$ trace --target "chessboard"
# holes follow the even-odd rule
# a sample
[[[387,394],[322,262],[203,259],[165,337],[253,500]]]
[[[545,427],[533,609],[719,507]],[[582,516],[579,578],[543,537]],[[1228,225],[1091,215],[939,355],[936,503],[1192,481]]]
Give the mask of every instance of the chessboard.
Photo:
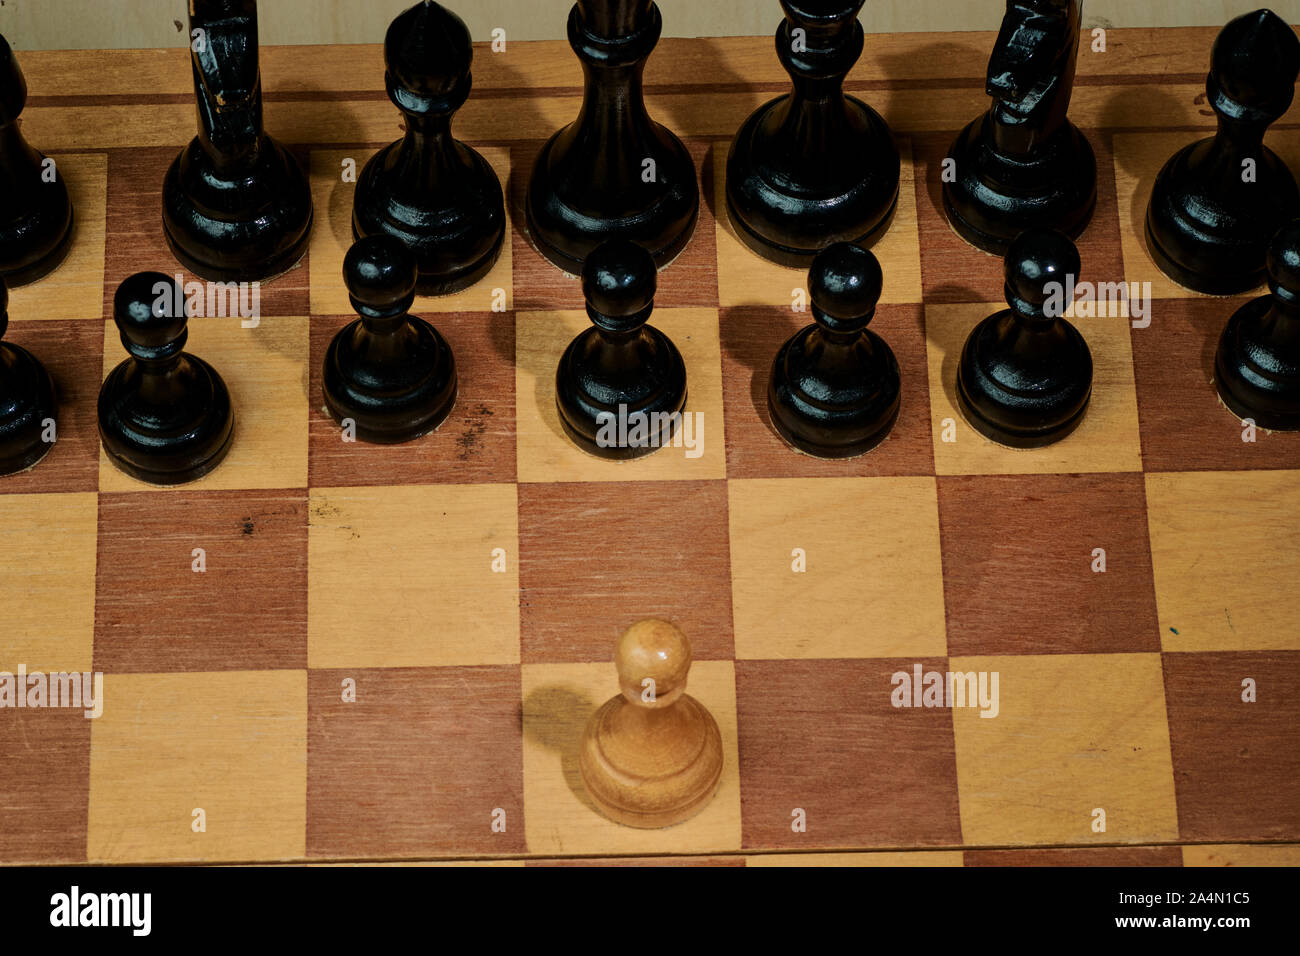
[[[580,108],[581,67],[564,42],[476,46],[473,93],[454,130],[491,160],[507,189],[512,228],[501,262],[483,282],[451,297],[416,301],[455,349],[462,388],[453,414],[433,436],[394,448],[346,442],[321,406],[321,355],[351,314],[341,279],[356,168],[401,132],[378,45],[263,49],[266,127],[309,167],[317,216],[307,258],[260,290],[260,318],[194,318],[188,347],[221,371],[236,403],[236,438],[227,462],[200,482],[162,491],[117,472],[100,453],[94,408],[101,379],[124,355],[110,320],[114,288],[134,271],[182,272],[162,237],[160,189],[166,167],[196,130],[188,51],[22,52],[30,92],[23,133],[63,171],[77,207],[75,246],[58,271],[12,293],[10,339],[45,361],[62,396],[57,444],[36,469],[0,480],[0,671],[103,673],[103,714],[53,707],[0,710],[0,861],[11,863],[478,861],[498,862],[1300,864],[1300,604],[1300,436],[1249,429],[1220,403],[1211,379],[1216,338],[1239,300],[1183,292],[1160,275],[1146,252],[1141,222],[1156,170],[1177,148],[1215,128],[1203,89],[1215,29],[1159,29],[1085,34],[1071,116],[1098,152],[1101,203],[1080,244],[1085,280],[1151,284],[1150,318],[1076,317],[1096,361],[1093,405],[1081,429],[1051,448],[1018,452],[988,443],[964,423],[954,400],[955,359],[973,323],[1002,307],[1002,263],[967,246],[945,224],[940,197],[941,160],[958,130],[988,106],[983,84],[993,33],[872,35],[846,87],[886,116],[903,150],[904,188],[894,226],[876,248],[887,282],[875,324],[901,362],[903,411],[888,441],[861,459],[823,462],[794,452],[773,433],[764,398],[777,347],[803,324],[804,274],[761,261],[739,244],[720,201],[728,141],[752,109],[789,88],[768,38],[662,40],[645,75],[649,109],[691,147],[704,197],[693,242],[660,277],[654,323],[678,344],[687,366],[699,444],[619,464],[582,455],[563,435],[554,406],[554,367],[566,343],[586,322],[579,284],[540,258],[523,232],[522,194],[535,153]],[[673,620],[694,642],[690,690],[719,721],[727,763],[718,795],[698,817],[664,831],[623,828],[596,814],[577,775],[577,742],[590,712],[618,690],[611,657],[620,631],[647,616]],[[894,706],[898,679],[919,673],[998,675],[997,707]],[[1273,129],[1268,143],[1300,171],[1300,106]]]

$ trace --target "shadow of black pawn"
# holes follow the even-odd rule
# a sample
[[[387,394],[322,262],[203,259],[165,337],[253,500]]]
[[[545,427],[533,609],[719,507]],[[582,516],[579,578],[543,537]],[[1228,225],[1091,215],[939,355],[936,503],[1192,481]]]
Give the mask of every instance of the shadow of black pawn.
[[[326,407],[335,420],[346,426],[350,420],[357,438],[370,443],[392,444],[409,441],[433,431],[446,419],[455,403],[458,384],[455,360],[450,346],[430,323],[408,313],[414,301],[420,271],[415,255],[402,241],[383,233],[359,239],[346,254],[342,273],[353,308],[361,317],[341,330],[331,342],[324,357],[322,383]]]
[[[808,277],[814,323],[799,331],[780,348],[773,365],[768,390],[768,406],[776,432],[794,448],[821,458],[848,458],[863,454],[882,442],[895,424],[900,406],[900,370],[893,352],[881,337],[868,329],[883,290],[883,275],[879,262],[870,251],[851,243],[837,243],[817,254]]]

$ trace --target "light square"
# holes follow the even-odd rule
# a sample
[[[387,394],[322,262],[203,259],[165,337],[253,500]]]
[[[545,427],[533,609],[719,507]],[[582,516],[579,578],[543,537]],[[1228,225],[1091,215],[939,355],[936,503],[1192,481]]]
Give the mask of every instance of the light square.
[[[1300,650],[1300,630],[1292,596],[1300,570],[1300,508],[1300,471],[1261,471],[1146,475],[1147,508],[1161,641],[1164,651]]]
[[[1179,833],[1160,654],[1054,655],[951,658],[951,672],[999,672],[998,716],[983,718],[979,708],[955,707],[953,713],[962,832],[966,845],[1143,844],[1176,840]],[[1106,832],[1093,832],[1094,811],[1105,810]]]
[[[1006,308],[1005,304],[970,304],[926,306],[927,343],[933,442],[936,468],[939,475],[978,474],[1041,474],[1142,471],[1135,381],[1128,319],[1117,317],[1081,319],[1073,323],[1088,343],[1094,364],[1092,397],[1083,421],[1073,433],[1053,445],[1035,449],[1017,449],[999,445],[977,432],[959,411],[955,380],[961,352],[972,329],[983,319]],[[943,441],[949,419],[956,425],[956,441]]]
[[[73,235],[66,257],[58,267],[35,283],[10,289],[9,313],[12,320],[69,319],[98,319],[102,317],[104,306],[104,273],[108,160],[106,154],[83,154],[52,155],[59,173],[65,180],[73,206]]]
[[[308,662],[314,668],[514,664],[519,662],[517,493],[514,484],[341,488],[313,491],[309,507]],[[493,571],[494,558],[505,571]]]
[[[716,309],[685,308],[656,310],[649,322],[669,337],[680,351],[687,370],[687,414],[698,413],[694,421],[701,423],[692,433],[700,455],[691,459],[684,447],[668,446],[633,461],[615,461],[598,458],[579,449],[563,431],[555,401],[555,373],[560,360],[572,339],[592,324],[584,311],[518,313],[516,319],[516,391],[518,431],[517,458],[519,481],[619,481],[713,479],[726,477],[719,324]]]
[[[806,296],[808,270],[786,267],[760,257],[741,242],[729,218],[726,200],[726,164],[729,142],[718,142],[713,150],[714,204],[718,270],[719,302],[724,307],[751,305],[791,305],[794,290],[801,290]],[[881,302],[887,304],[922,302],[922,283],[913,159],[910,140],[898,143],[902,157],[900,192],[895,218],[887,232],[871,249],[880,261],[884,277],[884,286]]]
[[[311,153],[310,174],[312,195],[317,217],[309,247],[310,309],[316,315],[351,314],[352,309],[342,275],[344,256],[353,243],[352,220],[355,183],[342,180],[344,160],[355,160],[357,176],[376,151],[367,149],[347,150],[315,150]],[[473,286],[448,296],[418,296],[411,311],[416,314],[431,312],[481,312],[502,311],[498,302],[494,301],[495,289],[505,292],[504,311],[513,310],[512,255],[510,235],[512,227],[508,202],[506,208],[506,236],[499,259],[490,272]],[[510,175],[510,150],[503,147],[485,147],[477,149],[495,170],[504,190]]]
[[[1198,132],[1140,133],[1116,134],[1113,139],[1122,247],[1126,280],[1130,282],[1151,282],[1153,299],[1187,298],[1199,295],[1182,287],[1164,275],[1151,257],[1146,244],[1145,225],[1147,211],[1157,175],[1170,158],[1183,147],[1211,136],[1213,131],[1202,130]],[[1282,158],[1292,170],[1300,168],[1300,130],[1273,130],[1266,138],[1265,144]],[[1158,310],[1153,321],[1160,321]]]
[[[105,709],[92,728],[87,858],[90,862],[221,861],[300,859],[305,855],[306,799],[306,672],[285,670],[214,673],[107,675],[104,689]],[[204,810],[206,832],[193,832],[194,809]]]
[[[612,663],[523,665],[522,671],[524,748],[523,753],[526,832],[529,851],[536,855],[598,855],[720,852],[737,850],[741,844],[741,818],[734,667],[730,661],[696,661],[691,667],[687,692],[706,706],[718,723],[723,742],[724,766],[718,793],[699,814],[677,825],[662,829],[643,830],[618,824],[599,814],[585,792],[576,760],[585,724],[596,708],[618,693],[618,677]]]
[[[97,496],[93,493],[0,495],[0,603],[6,617],[0,648],[0,671],[14,672],[20,663],[30,671],[89,671],[92,659],[97,541]]]
[[[307,317],[262,317],[256,328],[242,328],[239,319],[207,317],[190,319],[186,350],[213,366],[230,390],[236,428],[228,457],[213,471],[196,482],[166,488],[218,490],[265,488],[306,488],[307,480],[308,353],[310,348]],[[129,477],[110,462],[100,446],[100,490],[113,492],[164,490]],[[115,325],[108,321],[105,332],[104,376],[127,357]]]
[[[870,478],[733,480],[729,484],[729,500],[733,606],[736,659],[933,657],[947,654],[936,482],[930,477],[880,477]],[[805,552],[806,571],[795,571],[795,548]]]

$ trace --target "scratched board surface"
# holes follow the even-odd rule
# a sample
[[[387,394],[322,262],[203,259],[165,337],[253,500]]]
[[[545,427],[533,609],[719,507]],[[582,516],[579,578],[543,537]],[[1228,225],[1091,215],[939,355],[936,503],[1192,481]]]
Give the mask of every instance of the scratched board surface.
[[[434,436],[397,448],[347,444],[322,410],[318,369],[330,337],[351,319],[340,277],[354,186],[343,173],[400,135],[399,114],[385,98],[379,46],[264,49],[266,124],[310,169],[317,217],[307,258],[261,290],[260,319],[195,318],[188,346],[225,376],[238,410],[234,449],[222,467],[197,484],[161,491],[127,479],[101,459],[93,414],[99,382],[124,355],[107,311],[116,285],[135,270],[181,271],[162,240],[159,189],[166,166],[195,130],[185,51],[19,53],[32,92],[23,131],[67,176],[78,212],[74,251],[54,274],[13,294],[9,338],[38,354],[57,380],[62,402],[57,446],[35,470],[0,480],[0,671],[103,673],[102,715],[65,707],[0,708],[0,862],[676,859],[703,863],[1299,863],[1300,618],[1293,592],[1300,565],[1300,435],[1251,433],[1218,402],[1211,380],[1214,343],[1225,319],[1244,301],[1200,298],[1165,281],[1147,257],[1140,225],[1155,173],[1172,151],[1215,127],[1202,93],[1213,29],[1110,31],[1105,52],[1083,51],[1072,112],[1100,157],[1100,206],[1081,244],[1085,281],[1150,284],[1149,309],[1076,321],[1096,357],[1095,399],[1083,427],[1056,447],[1018,453],[987,444],[954,411],[954,362],[968,329],[1001,305],[1001,263],[967,247],[947,228],[939,208],[940,162],[957,130],[980,112],[991,33],[872,36],[847,86],[887,116],[905,156],[898,221],[876,250],[886,270],[885,299],[874,326],[897,352],[904,379],[902,415],[887,442],[859,460],[825,463],[791,452],[772,432],[763,396],[775,349],[809,317],[793,310],[806,276],[762,262],[739,245],[719,203],[728,137],[787,82],[766,39],[663,40],[647,68],[649,109],[690,145],[704,197],[694,241],[662,276],[654,321],[684,353],[699,444],[619,465],[584,457],[564,440],[553,406],[553,370],[564,345],[585,323],[578,283],[542,261],[520,229],[523,185],[540,144],[578,112],[581,70],[563,43],[477,47],[474,94],[454,127],[495,165],[506,187],[514,226],[500,264],[482,283],[452,298],[417,302],[455,348],[462,389],[454,414]],[[719,720],[727,764],[718,797],[693,820],[662,832],[620,828],[594,813],[576,774],[576,743],[589,712],[616,691],[611,648],[622,628],[649,615],[675,620],[695,644],[690,689]],[[927,674],[983,674],[986,700],[974,707],[926,706]],[[1300,108],[1277,125],[1268,143],[1300,170]],[[899,708],[900,674],[921,678],[912,706]]]

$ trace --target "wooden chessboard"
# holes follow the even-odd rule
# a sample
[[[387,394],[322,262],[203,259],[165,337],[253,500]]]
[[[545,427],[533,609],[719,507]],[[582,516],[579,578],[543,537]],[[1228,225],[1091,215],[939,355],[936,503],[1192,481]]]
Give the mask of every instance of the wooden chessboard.
[[[462,377],[458,407],[436,435],[399,448],[347,444],[323,412],[318,370],[329,338],[351,318],[340,275],[354,187],[341,172],[401,134],[377,46],[269,48],[262,52],[267,126],[310,167],[317,215],[308,258],[262,290],[260,324],[208,317],[191,322],[190,348],[222,372],[237,404],[237,438],[227,463],[201,482],[169,491],[142,486],[108,466],[98,449],[94,401],[105,371],[124,357],[108,310],[117,283],[135,270],[180,271],[162,240],[159,193],[165,167],[196,129],[186,51],[19,53],[32,93],[23,129],[68,177],[78,212],[74,251],[58,272],[13,294],[10,338],[45,360],[62,394],[58,445],[35,470],[0,480],[0,671],[103,671],[105,708],[96,721],[68,709],[0,710],[0,861],[33,862],[669,859],[722,863],[1300,863],[1300,604],[1300,434],[1245,434],[1211,385],[1215,340],[1239,300],[1206,299],[1171,286],[1147,258],[1140,225],[1156,169],[1176,148],[1214,128],[1203,90],[1213,29],[1110,31],[1106,53],[1082,52],[1072,114],[1099,154],[1101,204],[1081,244],[1085,280],[1153,283],[1150,327],[1119,317],[1077,320],[1097,360],[1093,406],[1080,431],[1051,449],[1019,453],[988,444],[954,410],[955,357],[971,325],[1001,307],[1002,263],[962,244],[940,215],[938,166],[957,129],[981,112],[991,32],[873,36],[847,86],[886,115],[903,146],[905,183],[896,224],[877,248],[888,282],[875,327],[893,346],[905,377],[901,418],[888,442],[860,460],[824,463],[792,452],[771,431],[763,395],[773,353],[808,317],[791,309],[805,276],[758,260],[738,244],[719,201],[728,139],[754,107],[787,89],[769,39],[663,40],[647,71],[650,112],[686,139],[698,164],[704,201],[693,243],[662,276],[654,321],[681,347],[704,433],[698,458],[676,448],[621,465],[584,457],[563,438],[553,405],[553,372],[564,343],[585,324],[578,284],[541,260],[520,230],[522,191],[537,148],[579,110],[581,68],[564,43],[512,43],[503,54],[477,48],[475,90],[455,129],[495,163],[511,199],[512,237],[495,272],[465,294],[416,304],[454,346]],[[695,643],[691,691],[712,709],[725,735],[726,771],[717,799],[696,819],[662,832],[619,828],[591,810],[575,769],[577,736],[593,707],[616,692],[611,649],[622,628],[649,615],[675,620]],[[999,710],[892,707],[892,674],[922,670],[999,673]],[[1300,107],[1268,140],[1300,170]]]

